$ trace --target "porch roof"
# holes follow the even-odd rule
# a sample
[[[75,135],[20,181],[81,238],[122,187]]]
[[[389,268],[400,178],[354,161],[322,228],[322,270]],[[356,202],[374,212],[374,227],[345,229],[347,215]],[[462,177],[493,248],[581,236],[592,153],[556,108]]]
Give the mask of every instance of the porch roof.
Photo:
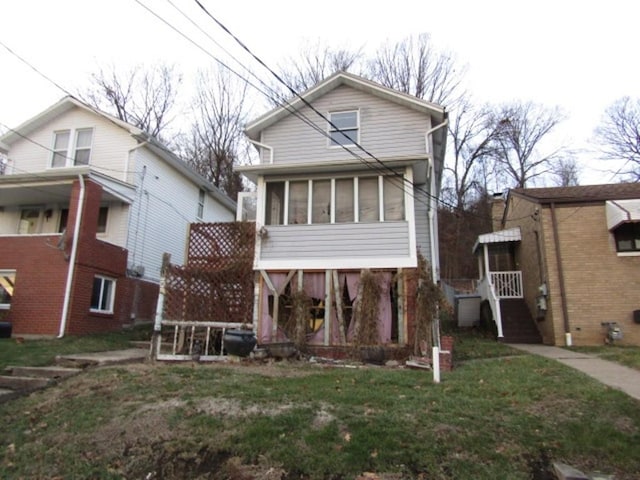
[[[0,207],[58,203],[63,204],[68,203],[73,183],[80,175],[97,183],[103,188],[103,201],[120,201],[128,204],[133,203],[135,195],[135,187],[131,185],[95,171],[88,167],[77,167],[53,169],[43,172],[6,175],[0,176]]]
[[[521,241],[521,234],[520,227],[516,227],[504,230],[496,231],[485,234],[479,235],[477,240],[473,248],[473,253],[475,254],[480,246],[480,245],[496,243],[514,242]]]
[[[628,200],[624,200],[606,201],[606,210],[607,226],[609,230],[613,230],[621,224],[629,222],[640,222],[640,199],[630,199]]]

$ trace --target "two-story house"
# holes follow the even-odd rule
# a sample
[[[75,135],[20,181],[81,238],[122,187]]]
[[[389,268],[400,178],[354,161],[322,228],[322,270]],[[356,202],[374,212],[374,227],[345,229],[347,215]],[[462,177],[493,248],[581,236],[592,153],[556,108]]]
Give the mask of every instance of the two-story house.
[[[407,272],[417,267],[419,251],[428,261],[434,281],[438,278],[437,224],[437,202],[445,152],[447,115],[443,107],[393,90],[352,74],[339,72],[280,107],[274,109],[247,125],[246,134],[259,153],[259,163],[237,168],[257,185],[256,243],[254,269],[259,272],[254,315],[259,342],[265,344],[287,340],[288,335],[280,327],[291,313],[291,295],[301,289],[311,298],[313,305],[307,329],[307,343],[311,346],[335,346],[348,344],[353,334],[352,307],[358,300],[359,283],[363,270],[375,271],[380,284],[378,331],[380,345],[411,345],[413,312],[408,303],[411,295]]]
[[[234,220],[235,203],[181,161],[164,146],[141,130],[70,97],[66,97],[45,111],[0,137],[0,150],[7,158],[4,175],[0,175],[0,320],[12,322],[13,335],[58,336],[114,330],[135,322],[153,319],[163,254],[170,253],[172,262],[182,263],[190,224],[197,221],[210,222]]]

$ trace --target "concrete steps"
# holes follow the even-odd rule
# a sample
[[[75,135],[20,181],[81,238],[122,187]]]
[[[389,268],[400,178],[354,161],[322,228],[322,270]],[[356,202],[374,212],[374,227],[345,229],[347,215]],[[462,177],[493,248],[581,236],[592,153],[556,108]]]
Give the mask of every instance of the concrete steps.
[[[8,400],[20,395],[26,394],[49,386],[64,378],[81,373],[81,369],[58,367],[37,367],[9,366],[5,370],[3,375],[0,375],[0,402]]]

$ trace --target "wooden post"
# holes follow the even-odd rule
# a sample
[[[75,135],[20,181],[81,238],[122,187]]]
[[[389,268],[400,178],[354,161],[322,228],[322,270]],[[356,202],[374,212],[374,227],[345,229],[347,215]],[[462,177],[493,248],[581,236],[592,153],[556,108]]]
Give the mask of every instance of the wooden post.
[[[397,305],[398,327],[398,342],[400,345],[404,345],[407,337],[407,324],[405,316],[405,294],[404,296],[405,288],[405,276],[402,268],[397,268],[397,282],[396,280],[397,296]]]
[[[340,341],[342,345],[346,345],[346,336],[344,320],[344,316],[342,300],[342,290],[341,286],[339,282],[339,276],[337,270],[332,270],[333,285],[333,289],[335,297],[336,310],[339,328],[340,337]]]
[[[331,306],[332,302],[331,287],[331,270],[325,270],[325,299],[324,322],[324,345],[326,346],[330,345],[331,333]]]

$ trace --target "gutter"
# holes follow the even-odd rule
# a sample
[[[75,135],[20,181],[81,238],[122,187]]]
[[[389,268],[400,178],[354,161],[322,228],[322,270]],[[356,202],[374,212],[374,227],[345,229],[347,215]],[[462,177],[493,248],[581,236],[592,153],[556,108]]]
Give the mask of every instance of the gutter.
[[[266,149],[269,151],[269,164],[273,164],[274,151],[273,147],[267,145],[263,143],[256,141],[257,140],[248,139],[250,143],[251,143],[255,146]]]
[[[562,258],[559,239],[557,220],[555,210],[555,203],[551,201],[551,214],[553,233],[556,250],[556,259],[558,271],[560,294],[562,305],[563,319],[565,334],[565,340],[566,346],[572,346],[572,342],[567,303],[566,298],[565,280],[563,270]]]
[[[57,338],[61,338],[64,337],[68,317],[71,294],[71,290],[74,276],[75,264],[77,255],[78,241],[85,198],[85,185],[83,175],[77,175],[80,183],[80,191],[78,197],[78,205],[74,228],[74,232],[67,276],[63,305],[63,310],[61,315],[59,333]]]

